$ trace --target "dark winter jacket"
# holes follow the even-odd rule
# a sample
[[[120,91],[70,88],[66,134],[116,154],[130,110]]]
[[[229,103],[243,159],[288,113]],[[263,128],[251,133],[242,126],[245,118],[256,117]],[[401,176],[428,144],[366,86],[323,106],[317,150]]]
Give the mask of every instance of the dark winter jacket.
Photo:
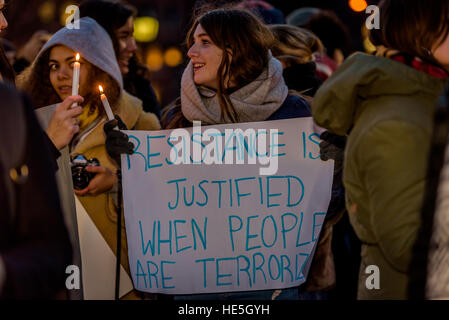
[[[298,64],[300,63],[294,64],[284,69],[283,75],[285,82],[289,89],[297,91],[309,96],[313,97],[323,82],[316,75],[316,66],[315,62],[308,62],[310,63]]]
[[[4,283],[0,285],[0,299],[38,299],[53,298],[60,290],[64,289],[66,267],[71,264],[72,249],[62,215],[55,178],[55,163],[43,132],[36,119],[30,102],[11,88],[0,83],[0,125],[2,129],[0,140],[0,256],[6,275]]]

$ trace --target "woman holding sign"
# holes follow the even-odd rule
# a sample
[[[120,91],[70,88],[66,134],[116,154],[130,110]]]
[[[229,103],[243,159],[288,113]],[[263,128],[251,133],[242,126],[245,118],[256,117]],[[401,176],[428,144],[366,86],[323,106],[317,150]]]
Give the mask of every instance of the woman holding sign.
[[[445,0],[426,1],[422,0],[383,0],[380,5],[380,29],[372,31],[371,38],[378,47],[376,56],[356,54],[349,58],[321,88],[315,96],[312,109],[315,121],[332,133],[342,135],[349,134],[345,152],[344,176],[343,180],[346,188],[346,203],[352,225],[362,243],[362,253],[358,289],[358,299],[406,299],[410,278],[410,265],[414,243],[422,223],[420,214],[427,177],[426,172],[436,102],[445,85],[449,80],[449,2]]]
[[[274,42],[274,36],[264,24],[249,11],[237,10],[219,10],[208,12],[196,19],[187,36],[189,63],[184,72],[181,82],[181,96],[172,106],[168,107],[163,116],[163,126],[168,129],[192,126],[192,121],[197,120],[209,125],[229,123],[264,121],[312,116],[307,101],[297,95],[290,94],[282,76],[283,71],[282,64],[272,56],[270,49]],[[254,292],[240,292],[223,295],[207,295],[177,296],[181,298],[208,299],[212,298],[241,299],[299,299],[298,288],[281,290],[270,290]]]
[[[31,66],[21,74],[18,80],[19,86],[29,93],[38,105],[44,107],[38,111],[44,126],[61,127],[55,115],[59,111],[55,104],[73,94],[77,82],[79,82],[79,94],[85,98],[81,105],[82,112],[75,121],[80,130],[71,140],[66,150],[71,156],[82,155],[89,160],[94,158],[100,162],[88,161],[92,166],[85,167],[86,174],[91,174],[90,180],[74,179],[75,193],[112,251],[116,252],[116,224],[117,220],[116,203],[117,194],[115,187],[117,180],[115,173],[119,166],[106,152],[103,125],[107,119],[104,105],[110,105],[112,112],[120,116],[128,129],[152,130],[161,128],[156,115],[143,112],[141,101],[125,92],[123,88],[123,81],[110,38],[104,29],[91,18],[81,18],[79,30],[64,28],[58,31],[43,48]],[[124,268],[128,271],[126,239],[124,230],[122,230],[122,247],[121,262]],[[68,173],[63,179],[64,186],[71,185],[72,175],[69,168],[63,172]],[[73,79],[74,69],[79,69],[79,79]],[[77,158],[77,164],[85,165],[85,160]],[[104,96],[100,96],[99,85],[104,88]],[[76,52],[80,55],[79,60],[76,59]],[[70,107],[64,111],[70,113]],[[59,167],[66,167],[65,163]]]
[[[187,42],[189,49],[188,55],[191,60],[184,72],[181,84],[181,96],[165,111],[162,119],[164,127],[168,129],[191,127],[194,120],[210,125],[250,122],[305,117],[311,117],[310,106],[302,97],[290,93],[282,76],[282,64],[271,55],[270,49],[274,42],[273,34],[260,20],[248,11],[234,10],[215,10],[204,14],[197,19],[188,33]],[[279,290],[246,291],[218,294],[176,295],[175,299],[225,299],[234,300],[255,299],[266,300],[283,299],[300,300],[298,287]],[[124,147],[121,152],[129,153],[129,149]],[[116,122],[110,122],[107,126],[113,126]],[[123,146],[127,142],[124,136]]]
[[[220,124],[250,122],[305,117],[311,117],[310,108],[306,100],[296,94],[290,94],[282,76],[283,69],[281,63],[271,55],[270,49],[274,41],[273,34],[258,18],[248,11],[234,10],[213,10],[199,17],[192,26],[186,39],[189,49],[188,55],[191,60],[184,72],[181,83],[181,97],[163,113],[163,126],[167,129],[191,127],[194,120],[200,120],[203,124],[216,125]],[[296,300],[300,298],[298,287],[288,289],[236,292],[221,294],[177,295],[174,299],[228,299],[232,300],[249,299],[271,300],[276,299],[289,299]],[[123,148],[123,153],[129,153],[129,148]],[[107,124],[113,126],[115,121]]]

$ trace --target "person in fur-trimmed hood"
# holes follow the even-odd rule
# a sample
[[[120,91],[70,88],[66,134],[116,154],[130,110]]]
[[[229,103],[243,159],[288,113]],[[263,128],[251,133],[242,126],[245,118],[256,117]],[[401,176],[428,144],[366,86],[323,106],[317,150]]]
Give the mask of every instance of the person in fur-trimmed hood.
[[[76,224],[72,180],[68,157],[83,154],[87,159],[97,158],[101,165],[87,170],[97,173],[95,177],[84,190],[74,190],[79,199],[112,251],[116,253],[116,230],[117,214],[115,205],[117,198],[116,186],[117,178],[115,173],[118,168],[118,163],[108,156],[105,145],[105,135],[102,129],[107,118],[101,102],[98,90],[100,83],[104,88],[113,112],[120,117],[129,130],[157,130],[161,127],[155,114],[143,112],[141,101],[123,90],[123,81],[110,37],[104,29],[92,18],[81,18],[79,29],[62,28],[47,42],[30,67],[21,74],[17,81],[20,88],[30,94],[38,108],[37,112],[43,126],[51,139],[62,155],[58,160],[59,168],[58,176],[67,221],[71,221],[71,232],[76,233]],[[76,53],[81,53],[81,62],[79,92],[83,99],[79,97],[77,101],[82,102],[78,112],[71,108],[72,90],[73,65]],[[123,226],[122,233],[122,247],[121,262],[124,268],[129,272],[125,231]]]

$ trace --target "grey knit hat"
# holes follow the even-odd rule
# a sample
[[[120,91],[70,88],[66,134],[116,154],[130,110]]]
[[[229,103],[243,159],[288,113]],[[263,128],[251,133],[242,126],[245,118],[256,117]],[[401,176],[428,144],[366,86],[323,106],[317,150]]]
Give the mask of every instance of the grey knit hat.
[[[80,29],[70,29],[65,27],[56,32],[53,36],[43,47],[37,56],[35,62],[39,59],[45,51],[57,45],[63,45],[75,51],[80,53],[81,57],[107,73],[114,78],[123,90],[123,80],[113,47],[112,40],[106,31],[93,19],[89,17],[84,17],[79,20],[80,24]]]

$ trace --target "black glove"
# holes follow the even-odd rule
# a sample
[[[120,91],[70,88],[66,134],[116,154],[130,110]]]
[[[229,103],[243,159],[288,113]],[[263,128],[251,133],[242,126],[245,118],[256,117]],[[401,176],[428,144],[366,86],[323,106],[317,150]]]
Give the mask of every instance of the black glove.
[[[321,134],[320,139],[321,139],[330,143],[333,144],[339,148],[344,149],[346,144],[347,138],[346,136],[341,136],[333,134],[327,131],[326,131]]]
[[[344,149],[346,144],[346,140],[347,140],[346,136],[340,136],[332,134],[326,131],[320,135],[320,139],[324,140],[320,144],[320,151],[321,155],[320,156],[321,160],[326,161],[332,158],[335,162],[334,169],[334,173],[338,172],[342,169],[344,153]]]
[[[129,141],[129,137],[124,133],[118,130],[114,129],[117,125],[120,130],[127,130],[126,126],[120,118],[119,116],[115,115],[115,120],[110,120],[104,124],[104,131],[106,135],[106,140],[105,144],[108,155],[119,165],[121,164],[121,154],[132,154],[134,149],[134,145]]]

